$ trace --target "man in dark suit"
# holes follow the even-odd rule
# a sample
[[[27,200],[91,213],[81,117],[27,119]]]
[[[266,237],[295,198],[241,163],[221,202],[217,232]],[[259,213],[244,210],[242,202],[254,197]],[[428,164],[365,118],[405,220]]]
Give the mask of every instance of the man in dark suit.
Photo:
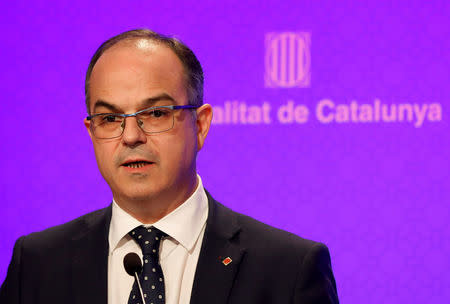
[[[203,103],[203,73],[200,64],[191,50],[179,41],[147,30],[135,30],[123,33],[110,39],[101,45],[91,60],[86,77],[86,103],[89,115],[84,122],[92,140],[99,169],[112,191],[113,203],[108,207],[81,217],[71,222],[20,238],[16,243],[7,277],[0,290],[0,303],[94,303],[99,304],[138,303],[339,303],[328,250],[323,244],[303,239],[290,233],[273,228],[246,216],[234,212],[215,201],[203,187],[201,179],[196,173],[196,154],[203,146],[212,118],[212,107]],[[143,264],[138,272],[139,283],[126,273],[122,265],[123,257],[130,252],[138,254]]]

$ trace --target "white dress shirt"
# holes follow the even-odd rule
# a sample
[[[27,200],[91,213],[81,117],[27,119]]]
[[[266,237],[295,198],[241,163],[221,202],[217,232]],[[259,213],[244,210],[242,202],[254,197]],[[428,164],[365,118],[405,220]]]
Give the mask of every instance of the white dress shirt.
[[[187,200],[176,209],[152,225],[143,225],[147,227],[153,226],[169,235],[163,239],[160,246],[160,262],[164,277],[165,286],[166,304],[189,303],[196,267],[205,229],[208,210],[208,200],[200,176],[197,175],[198,183],[196,190]],[[127,304],[134,280],[134,278],[127,274],[123,265],[123,257],[130,252],[135,252],[142,258],[142,251],[138,244],[127,234],[133,229],[143,224],[120,208],[113,199],[112,214],[109,233],[108,282],[108,304]]]

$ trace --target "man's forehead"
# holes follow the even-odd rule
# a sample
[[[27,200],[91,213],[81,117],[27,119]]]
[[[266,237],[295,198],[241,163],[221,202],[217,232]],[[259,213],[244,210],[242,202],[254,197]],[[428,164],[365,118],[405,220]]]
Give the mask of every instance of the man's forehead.
[[[164,45],[156,41],[148,39],[138,38],[140,39],[129,39],[121,41],[112,46],[103,53],[99,58],[97,63],[106,57],[114,56],[118,54],[125,53],[131,53],[135,57],[140,57],[150,59],[152,55],[165,53],[170,54],[171,53],[176,56],[171,49]]]
[[[167,93],[174,102],[182,104],[187,95],[184,69],[180,59],[169,47],[157,42],[156,43],[148,39],[132,39],[134,40],[122,41],[105,51],[97,62],[92,71],[90,82],[91,97],[95,109],[97,100],[104,100],[114,104],[118,100],[125,100],[129,97],[136,101],[145,98],[149,98],[156,94]]]
[[[106,54],[109,50],[113,50],[119,48],[128,48],[142,51],[147,52],[153,52],[158,49],[162,47],[163,48],[167,48],[167,50],[171,50],[168,48],[162,43],[153,39],[147,38],[141,38],[131,37],[126,39],[125,39],[118,42],[113,45],[106,50],[105,52]]]
[[[143,51],[154,51],[157,46],[157,42],[153,40],[149,39],[140,38],[130,42],[137,48]]]
[[[93,68],[91,78],[99,70],[109,69],[116,67],[125,68],[128,66],[142,66],[144,65],[152,69],[160,70],[170,74],[175,73],[180,73],[184,74],[184,67],[182,62],[171,48],[157,41],[154,41],[150,39],[141,38],[137,39],[129,39],[119,42],[105,51],[100,57]]]

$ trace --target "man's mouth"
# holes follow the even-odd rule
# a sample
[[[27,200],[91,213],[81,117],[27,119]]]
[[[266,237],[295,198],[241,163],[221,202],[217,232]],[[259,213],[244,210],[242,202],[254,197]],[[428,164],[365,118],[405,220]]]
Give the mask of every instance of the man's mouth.
[[[136,161],[132,162],[125,163],[121,166],[124,166],[130,168],[141,168],[147,165],[152,164],[152,162],[144,161]]]

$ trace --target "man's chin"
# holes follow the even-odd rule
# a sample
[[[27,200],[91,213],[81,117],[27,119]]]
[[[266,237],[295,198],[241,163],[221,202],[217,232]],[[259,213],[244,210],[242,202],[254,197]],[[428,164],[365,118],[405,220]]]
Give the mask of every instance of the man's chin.
[[[112,191],[115,198],[119,200],[126,201],[146,201],[151,200],[157,196],[157,191],[151,187],[150,187],[148,182],[144,184],[131,184],[124,182],[120,187],[116,187],[114,191]]]
[[[137,201],[135,202],[144,201],[150,201],[156,197],[155,192],[148,189],[138,189],[134,191],[126,191],[128,192],[123,194],[124,198],[130,201]]]

